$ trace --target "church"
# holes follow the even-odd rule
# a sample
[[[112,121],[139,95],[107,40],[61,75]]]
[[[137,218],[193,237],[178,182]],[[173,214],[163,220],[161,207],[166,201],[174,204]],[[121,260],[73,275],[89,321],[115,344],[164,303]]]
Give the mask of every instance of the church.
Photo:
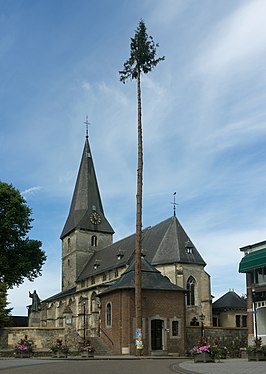
[[[135,233],[113,243],[114,229],[105,215],[99,189],[87,129],[85,142],[69,212],[60,237],[62,242],[62,287],[61,292],[42,301],[40,315],[40,327],[61,327],[68,326],[75,330],[84,340],[100,336],[114,354],[134,354],[134,325],[135,321],[134,310],[134,267]],[[212,323],[212,301],[209,275],[205,270],[206,263],[174,214],[155,225],[143,229],[142,238],[142,252],[143,327],[144,355],[157,352],[184,354],[185,348],[185,327],[194,323],[199,323],[204,319],[204,324],[209,327]]]

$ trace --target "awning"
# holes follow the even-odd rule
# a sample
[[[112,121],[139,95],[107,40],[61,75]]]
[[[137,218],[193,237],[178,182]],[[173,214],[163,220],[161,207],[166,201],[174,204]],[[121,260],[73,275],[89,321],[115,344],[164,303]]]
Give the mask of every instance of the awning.
[[[239,265],[239,272],[242,273],[248,272],[253,269],[260,268],[266,266],[266,248],[256,251],[252,252],[244,256],[241,261]]]

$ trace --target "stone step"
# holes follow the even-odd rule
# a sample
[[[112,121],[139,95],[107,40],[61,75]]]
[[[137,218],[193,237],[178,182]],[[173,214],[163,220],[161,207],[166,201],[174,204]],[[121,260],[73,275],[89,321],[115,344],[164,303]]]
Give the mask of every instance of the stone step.
[[[103,341],[100,337],[93,337],[89,338],[91,345],[95,350],[95,355],[99,355],[103,356],[112,355],[112,351],[110,349]]]

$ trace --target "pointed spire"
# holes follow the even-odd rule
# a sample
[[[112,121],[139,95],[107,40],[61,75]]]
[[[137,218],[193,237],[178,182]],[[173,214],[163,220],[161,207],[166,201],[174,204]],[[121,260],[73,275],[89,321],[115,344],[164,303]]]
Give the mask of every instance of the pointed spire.
[[[94,232],[96,231],[108,233],[114,233],[114,231],[105,217],[99,190],[88,138],[87,131],[86,132],[86,137],[80,165],[75,187],[70,209],[69,214],[61,235],[61,239],[75,229],[81,229]],[[97,215],[99,222],[95,223],[91,218],[92,213]],[[86,125],[88,125],[87,117],[86,119]]]

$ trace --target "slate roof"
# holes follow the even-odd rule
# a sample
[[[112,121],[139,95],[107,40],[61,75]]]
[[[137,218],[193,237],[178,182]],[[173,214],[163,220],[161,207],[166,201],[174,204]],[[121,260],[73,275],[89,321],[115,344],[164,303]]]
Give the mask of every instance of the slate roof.
[[[150,289],[158,291],[158,290],[169,291],[176,291],[187,292],[184,289],[170,282],[168,278],[162,275],[159,271],[149,264],[145,258],[141,258],[142,285],[142,289]],[[106,290],[102,291],[100,295],[108,293],[121,289],[130,289],[135,288],[135,260],[133,259],[129,267],[115,283],[115,284],[111,286]]]
[[[44,302],[49,302],[64,298],[65,297],[73,295],[76,293],[76,287],[73,287],[73,288],[63,291],[52,296],[44,300],[42,300],[42,304]]]
[[[236,293],[233,291],[229,291],[218,299],[218,300],[213,303],[213,310],[246,310],[247,306],[246,304],[246,300],[245,300]]]
[[[154,266],[159,265],[172,263],[195,264],[205,266],[205,262],[175,216],[173,216],[152,227],[149,227],[143,230],[142,241],[142,249],[148,262]],[[134,255],[135,247],[135,233],[117,242],[94,253],[85,266],[78,278],[79,281],[98,274],[120,267],[129,265]],[[191,253],[187,252],[186,244],[189,240]],[[119,261],[117,256],[120,252],[123,256]]]
[[[68,217],[60,237],[61,239],[75,229],[80,229],[99,232],[110,233],[115,233],[105,216],[99,190],[95,171],[91,152],[88,139],[88,135],[86,138],[81,160],[73,196]],[[94,209],[101,217],[101,222],[99,225],[95,225],[90,221],[89,216]]]

